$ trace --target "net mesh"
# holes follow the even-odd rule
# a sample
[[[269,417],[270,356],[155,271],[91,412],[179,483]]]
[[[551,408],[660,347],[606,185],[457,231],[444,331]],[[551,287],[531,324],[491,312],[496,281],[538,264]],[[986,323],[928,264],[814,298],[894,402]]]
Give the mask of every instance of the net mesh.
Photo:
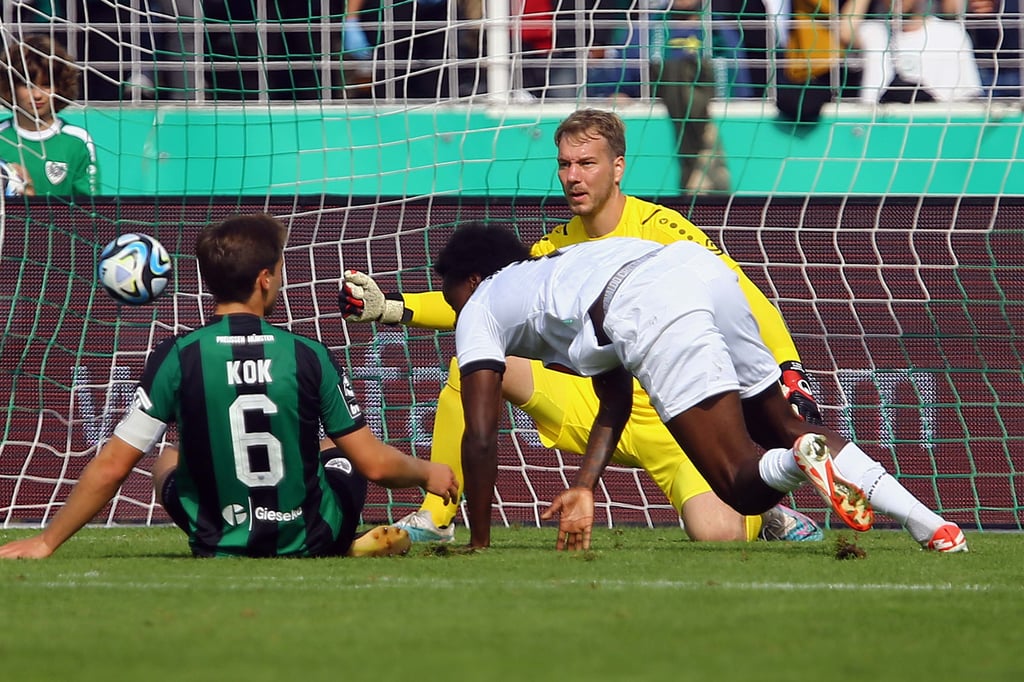
[[[0,445],[0,510],[4,523],[37,523],[52,516],[86,463],[108,437],[128,402],[148,350],[163,337],[202,325],[210,311],[189,248],[200,225],[241,210],[269,210],[289,225],[283,304],[276,322],[328,344],[350,370],[373,429],[405,451],[428,458],[434,407],[454,344],[450,333],[343,323],[336,308],[337,281],[344,267],[371,271],[385,290],[430,290],[430,259],[459,220],[481,219],[514,222],[524,239],[535,239],[563,215],[536,199],[514,203],[436,199],[388,202],[262,205],[120,201],[81,207],[55,206],[42,218],[33,208],[8,207],[0,249],[0,266],[11,285],[0,292],[0,311],[5,327],[0,346],[0,394],[7,396]],[[1024,279],[1021,200],[710,200],[683,207],[723,245],[779,305],[799,347],[827,422],[863,445],[925,503],[967,527],[1021,527],[1024,472],[1018,451],[1024,440],[1020,334]],[[579,457],[543,448],[528,418],[510,408],[502,420],[495,523],[536,523],[545,505],[573,476]],[[118,307],[94,283],[96,257],[103,243],[128,228],[153,235],[172,251],[177,266],[171,292],[149,307]],[[675,513],[643,472],[613,466],[603,479],[598,499],[601,524],[677,524]],[[142,460],[103,517],[111,522],[164,522],[150,490],[149,459]],[[394,519],[420,504],[419,492],[373,490],[366,512],[368,520]],[[814,492],[799,490],[791,502],[822,520],[828,516]]]
[[[864,71],[865,51],[845,51],[816,77],[785,81],[794,53],[780,47],[815,17],[793,15],[786,23],[755,0],[699,5],[697,14],[666,19],[658,2],[571,0],[507,2],[195,0],[4,2],[0,38],[4,50],[39,33],[66,45],[82,76],[80,90],[59,115],[90,133],[100,169],[99,197],[7,197],[0,229],[0,387],[0,520],[5,524],[47,522],[120,417],[149,349],[163,337],[202,325],[209,311],[190,251],[199,226],[241,210],[268,210],[290,226],[284,298],[278,323],[326,342],[348,366],[375,431],[408,452],[428,457],[433,411],[453,347],[450,333],[342,324],[334,300],[342,267],[370,271],[388,291],[430,290],[430,258],[458,220],[477,218],[509,221],[530,241],[568,217],[554,171],[552,134],[560,119],[582,105],[616,109],[628,125],[625,191],[677,208],[717,240],[780,307],[793,333],[828,422],[863,444],[924,501],[966,527],[1021,527],[1022,366],[1020,345],[1023,163],[1021,149],[1019,4],[1006,0],[999,16],[967,14],[957,18],[973,39],[981,89],[966,101],[885,105],[863,104],[851,72]],[[526,416],[511,407],[503,419],[495,523],[536,523],[544,504],[573,477],[577,456],[544,449]],[[117,234],[134,231],[155,235],[175,256],[174,290],[152,307],[118,309],[94,284],[98,249]],[[599,523],[678,524],[673,510],[643,472],[612,467],[600,485]],[[659,41],[692,38],[709,69],[687,81],[699,84],[681,116],[651,66],[671,58]],[[102,518],[108,522],[166,522],[152,498],[148,458],[141,461]],[[374,492],[366,511],[369,520],[395,519],[419,504],[419,492]],[[818,124],[796,123],[782,111],[796,84],[801,101],[828,93]],[[820,520],[828,517],[814,494],[800,490],[791,502]],[[684,147],[674,118],[708,126]],[[839,10],[819,3],[838,32]]]

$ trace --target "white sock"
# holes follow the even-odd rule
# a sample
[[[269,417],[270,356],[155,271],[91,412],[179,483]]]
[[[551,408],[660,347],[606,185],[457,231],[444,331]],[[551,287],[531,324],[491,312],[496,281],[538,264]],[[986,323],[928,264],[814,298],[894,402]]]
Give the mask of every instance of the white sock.
[[[768,486],[781,492],[791,492],[807,480],[796,462],[792,449],[775,448],[766,451],[759,461],[759,472],[762,479]]]
[[[842,476],[862,489],[874,509],[895,519],[903,525],[917,542],[927,542],[938,528],[946,522],[929,509],[888,473],[880,463],[870,457],[854,443],[849,443],[833,458],[837,470]]]

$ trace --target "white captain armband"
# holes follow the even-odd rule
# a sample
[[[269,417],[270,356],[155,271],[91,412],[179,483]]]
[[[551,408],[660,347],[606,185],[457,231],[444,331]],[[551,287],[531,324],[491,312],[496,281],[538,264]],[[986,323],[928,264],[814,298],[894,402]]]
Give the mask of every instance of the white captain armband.
[[[124,418],[117,426],[114,431],[114,435],[142,452],[147,453],[161,440],[167,428],[167,424],[145,413],[140,405],[134,404]]]

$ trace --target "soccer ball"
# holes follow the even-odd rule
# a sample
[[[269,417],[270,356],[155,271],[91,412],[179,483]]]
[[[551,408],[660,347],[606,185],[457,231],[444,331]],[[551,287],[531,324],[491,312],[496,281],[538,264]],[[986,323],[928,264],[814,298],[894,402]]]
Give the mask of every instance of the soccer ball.
[[[26,181],[14,167],[6,161],[0,160],[0,186],[5,197],[21,197],[24,193],[26,186]]]
[[[100,254],[97,276],[102,287],[119,303],[131,305],[142,305],[154,301],[166,289],[172,270],[172,263],[168,252],[156,239],[144,234],[129,233],[121,235],[107,245]]]

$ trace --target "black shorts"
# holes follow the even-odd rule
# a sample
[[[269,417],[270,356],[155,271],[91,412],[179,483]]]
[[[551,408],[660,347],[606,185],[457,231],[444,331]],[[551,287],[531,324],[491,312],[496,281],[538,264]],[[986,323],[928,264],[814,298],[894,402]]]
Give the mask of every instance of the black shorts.
[[[343,513],[342,526],[334,545],[316,553],[319,556],[342,556],[346,554],[355,536],[366,497],[367,489],[367,481],[335,447],[320,452],[320,456],[328,484],[335,494]],[[165,479],[162,491],[163,508],[174,523],[188,535],[189,529],[189,519],[181,502],[176,483],[176,471],[171,471]]]

